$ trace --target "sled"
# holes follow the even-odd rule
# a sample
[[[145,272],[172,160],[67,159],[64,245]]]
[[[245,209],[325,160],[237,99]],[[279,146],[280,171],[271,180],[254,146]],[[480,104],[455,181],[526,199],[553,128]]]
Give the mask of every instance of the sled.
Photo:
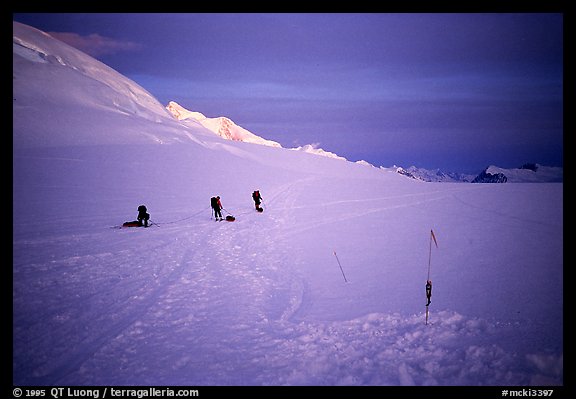
[[[226,216],[225,220],[230,222],[235,221],[235,217],[230,215],[229,215],[227,216]]]
[[[131,221],[123,223],[122,227],[144,227],[137,221]]]
[[[264,212],[263,211],[263,208],[256,208],[256,211],[260,213]]]

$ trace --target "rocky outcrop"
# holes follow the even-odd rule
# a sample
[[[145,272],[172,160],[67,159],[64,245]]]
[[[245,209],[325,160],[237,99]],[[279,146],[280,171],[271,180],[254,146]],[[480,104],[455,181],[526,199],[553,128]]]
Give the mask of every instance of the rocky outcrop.
[[[507,178],[503,173],[498,173],[494,174],[490,173],[486,170],[482,171],[477,177],[472,180],[472,183],[506,183],[508,179]]]

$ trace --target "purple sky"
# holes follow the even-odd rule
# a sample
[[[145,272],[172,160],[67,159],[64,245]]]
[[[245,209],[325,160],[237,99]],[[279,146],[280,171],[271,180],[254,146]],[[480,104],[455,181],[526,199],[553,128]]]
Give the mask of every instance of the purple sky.
[[[489,165],[514,168],[530,161],[551,166],[563,166],[563,14],[262,14],[46,14],[14,14],[13,19],[50,33],[92,55],[144,87],[165,105],[172,100],[193,111],[201,112],[209,117],[227,116],[239,125],[262,137],[280,142],[285,148],[314,143],[352,161],[363,159],[377,166],[414,166],[447,171],[477,172]]]

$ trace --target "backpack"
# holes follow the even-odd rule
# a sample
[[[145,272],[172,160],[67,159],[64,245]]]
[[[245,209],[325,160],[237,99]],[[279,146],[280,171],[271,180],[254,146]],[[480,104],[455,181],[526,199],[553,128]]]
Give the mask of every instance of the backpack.
[[[254,191],[252,195],[252,199],[253,197],[254,201],[256,201],[260,199],[260,195],[259,191]]]
[[[139,213],[145,213],[147,210],[146,206],[142,205],[140,205],[137,210],[138,210]]]
[[[212,197],[211,200],[211,208],[216,209],[218,207],[217,202],[218,201],[216,197]]]

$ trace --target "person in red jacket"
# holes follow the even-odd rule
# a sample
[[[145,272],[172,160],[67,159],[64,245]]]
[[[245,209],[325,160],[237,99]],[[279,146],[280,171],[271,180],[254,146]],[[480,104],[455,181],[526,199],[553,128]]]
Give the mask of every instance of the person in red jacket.
[[[216,221],[221,220],[219,221],[223,220],[221,210],[223,208],[219,196],[217,196],[211,198],[211,206],[214,212],[214,216]]]

